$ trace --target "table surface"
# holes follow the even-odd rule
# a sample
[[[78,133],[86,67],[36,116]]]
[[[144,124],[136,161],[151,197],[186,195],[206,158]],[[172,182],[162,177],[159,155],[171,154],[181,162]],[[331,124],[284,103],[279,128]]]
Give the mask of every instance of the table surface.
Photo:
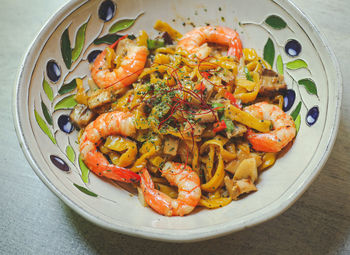
[[[67,0],[48,1],[44,0],[18,0],[6,1],[2,0],[0,11],[0,64],[0,99],[1,103],[0,120],[0,165],[2,165],[0,172],[0,254],[107,254],[111,253],[134,254],[159,254],[163,253],[180,254],[234,254],[350,254],[350,165],[349,161],[350,141],[350,71],[345,69],[350,67],[350,0],[308,0],[294,0],[295,4],[303,10],[326,36],[339,61],[343,76],[343,97],[339,130],[333,151],[318,178],[298,201],[282,215],[258,226],[216,239],[197,243],[183,244],[172,244],[135,238],[108,231],[92,224],[74,212],[52,193],[38,178],[27,162],[18,144],[12,118],[12,94],[19,66],[30,43],[43,25]]]

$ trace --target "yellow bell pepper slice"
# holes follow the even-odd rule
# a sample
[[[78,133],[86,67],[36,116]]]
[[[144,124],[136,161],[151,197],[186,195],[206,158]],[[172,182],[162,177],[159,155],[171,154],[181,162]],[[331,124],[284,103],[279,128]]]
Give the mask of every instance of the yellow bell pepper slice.
[[[261,120],[244,111],[243,111],[236,107],[230,104],[226,104],[225,107],[225,117],[229,118],[230,119],[241,123],[260,132],[266,133],[270,131],[270,127],[272,126],[272,122],[268,120]]]
[[[154,63],[161,64],[169,64],[170,62],[170,57],[167,55],[160,53],[159,53],[155,55],[154,59]]]
[[[156,157],[153,157],[150,159],[149,160],[150,163],[157,167],[160,167],[164,162],[165,161],[164,158],[163,158],[159,156],[154,156]]]
[[[169,24],[163,21],[159,20],[158,19],[154,25],[154,29],[155,29],[162,32],[167,32],[172,39],[175,40],[176,40],[182,37],[182,34],[176,30],[172,28]]]
[[[134,164],[130,169],[130,170],[134,172],[138,172],[142,170],[145,166],[146,168],[147,160],[147,159],[154,155],[156,152],[154,148],[152,148],[151,151],[148,152],[144,154],[140,157],[138,158]]]
[[[107,148],[114,151],[121,152],[125,151],[119,158],[117,161],[117,165],[121,167],[126,167],[132,164],[134,161],[136,157],[137,153],[137,147],[136,143],[129,139],[124,137],[118,136],[108,136],[104,145]]]
[[[158,65],[153,65],[152,67],[148,68],[144,68],[143,72],[140,74],[139,79],[141,79],[145,76],[153,73],[156,72],[164,73],[165,72],[168,70],[168,67],[164,65],[160,65],[156,64]]]
[[[254,82],[254,87],[252,91],[242,91],[242,88],[244,87],[237,87],[241,89],[240,90],[238,89],[235,90],[234,94],[236,98],[241,100],[244,103],[248,103],[254,101],[256,98],[260,89],[260,81],[259,74],[255,72],[252,72],[251,74],[253,78]]]
[[[148,34],[145,32],[147,31],[141,30],[139,33],[139,35],[136,40],[138,46],[146,46],[147,48],[147,44]]]
[[[263,162],[262,163],[259,168],[259,171],[261,171],[271,166],[275,163],[276,159],[276,153],[265,153],[265,154],[262,159]]]
[[[159,47],[161,48],[157,48],[155,51],[155,53],[159,53],[170,54],[172,55],[176,53],[175,52],[174,48],[166,47]]]
[[[224,162],[222,157],[220,153],[218,155],[219,162],[215,173],[211,179],[206,183],[201,185],[201,189],[208,192],[214,192],[222,183],[224,179],[225,174],[224,167]]]
[[[258,56],[255,50],[256,49],[250,48],[244,48],[243,51],[244,59],[245,61],[249,61],[250,62],[256,60]]]
[[[87,106],[88,104],[88,96],[85,92],[85,90],[83,86],[83,82],[82,79],[76,78],[77,89],[77,93],[75,97],[75,99],[79,104],[83,104]]]
[[[130,90],[127,92],[113,104],[113,110],[127,112],[129,112],[128,106],[130,99],[132,96],[134,92],[133,90]]]
[[[202,196],[198,204],[198,205],[206,207],[212,209],[222,207],[228,205],[232,200],[232,198],[230,197],[223,197],[211,199],[205,198],[207,197]]]
[[[225,149],[223,146],[227,143],[228,139],[224,137],[218,135],[212,139],[207,141],[201,146],[200,151],[201,155],[204,152],[207,146],[212,145],[218,146],[220,150],[220,153],[225,161],[231,161],[236,158],[236,153],[233,153]],[[210,149],[209,156],[211,152],[211,150]]]

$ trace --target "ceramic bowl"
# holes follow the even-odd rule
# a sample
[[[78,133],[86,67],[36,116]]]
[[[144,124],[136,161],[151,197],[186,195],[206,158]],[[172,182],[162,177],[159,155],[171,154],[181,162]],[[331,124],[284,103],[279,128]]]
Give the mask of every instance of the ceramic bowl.
[[[14,118],[19,140],[24,153],[37,175],[55,194],[80,215],[102,227],[130,235],[151,239],[171,241],[189,241],[202,240],[220,236],[258,224],[281,214],[299,198],[320,171],[330,153],[338,128],[341,93],[341,78],[336,60],[324,39],[306,16],[291,2],[284,0],[248,0],[244,1],[210,0],[195,1],[189,0],[168,1],[158,0],[104,0],[88,1],[74,0],[64,6],[44,26],[32,44],[21,67],[14,98]],[[166,21],[183,34],[194,27],[208,24],[232,27],[240,33],[244,47],[252,47],[271,64],[274,70],[284,74],[288,87],[283,108],[292,115],[298,128],[298,133],[294,144],[285,156],[279,159],[273,167],[261,174],[257,187],[258,191],[223,208],[212,210],[197,210],[185,217],[165,217],[157,214],[149,208],[142,207],[137,198],[118,185],[101,179],[89,173],[80,160],[77,143],[77,132],[67,120],[71,108],[76,104],[74,97],[77,79],[82,79],[86,84],[89,74],[88,64],[97,53],[121,35],[137,35],[142,28],[152,35],[156,35],[153,25],[157,19]]]

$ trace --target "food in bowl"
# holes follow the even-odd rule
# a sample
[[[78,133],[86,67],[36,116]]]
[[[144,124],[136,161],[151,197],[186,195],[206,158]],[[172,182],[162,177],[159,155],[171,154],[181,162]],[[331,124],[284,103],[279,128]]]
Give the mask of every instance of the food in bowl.
[[[219,26],[197,27],[183,35],[164,22],[158,20],[154,27],[163,33],[156,38],[149,38],[145,31],[140,31],[139,36],[132,40],[126,35],[104,49],[92,62],[90,67],[92,79],[89,80],[90,89],[86,91],[81,80],[77,84],[78,91],[74,99],[78,102],[70,114],[71,121],[81,129],[78,139],[81,158],[88,168],[97,175],[112,180],[130,183],[138,188],[140,201],[160,214],[168,216],[181,216],[191,213],[196,206],[211,208],[223,207],[246,194],[257,190],[255,184],[260,173],[274,163],[279,152],[294,140],[296,128],[292,117],[283,111],[283,92],[287,89],[282,75],[274,72],[269,64],[264,60],[251,48],[243,48],[238,33],[230,28]]]

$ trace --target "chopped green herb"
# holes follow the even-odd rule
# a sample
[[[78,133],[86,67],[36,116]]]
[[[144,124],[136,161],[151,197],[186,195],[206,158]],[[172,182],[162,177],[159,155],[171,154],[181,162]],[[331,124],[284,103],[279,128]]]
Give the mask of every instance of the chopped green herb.
[[[215,108],[219,108],[217,109],[216,110],[216,111],[221,112],[225,111],[224,110],[224,105],[220,103],[212,103],[212,107]]]
[[[253,78],[250,73],[247,67],[244,67],[244,71],[246,75],[246,79],[250,81],[254,81]]]
[[[227,126],[226,131],[229,132],[233,132],[235,130],[235,126],[232,120],[226,118],[225,120],[224,118],[224,120],[226,124],[226,128]]]

